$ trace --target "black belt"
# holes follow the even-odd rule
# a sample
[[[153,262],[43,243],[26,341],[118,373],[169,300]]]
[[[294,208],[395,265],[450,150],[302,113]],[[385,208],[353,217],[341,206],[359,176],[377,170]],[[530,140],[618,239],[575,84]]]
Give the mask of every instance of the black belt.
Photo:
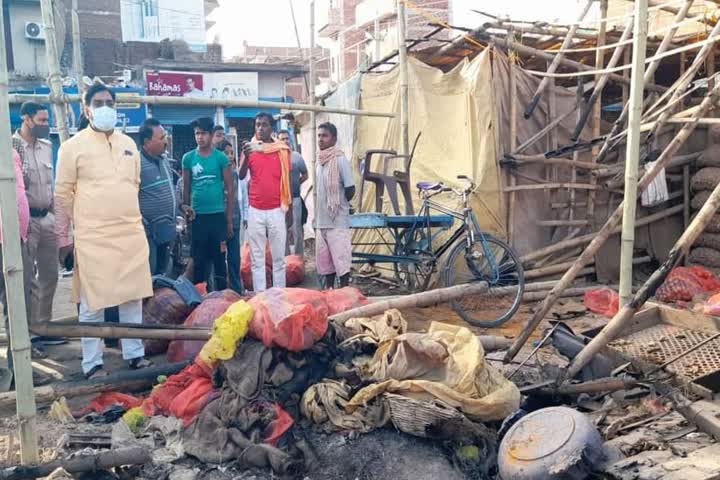
[[[41,217],[39,218],[45,217],[49,213],[49,209],[44,209],[30,208],[30,216],[33,217]]]

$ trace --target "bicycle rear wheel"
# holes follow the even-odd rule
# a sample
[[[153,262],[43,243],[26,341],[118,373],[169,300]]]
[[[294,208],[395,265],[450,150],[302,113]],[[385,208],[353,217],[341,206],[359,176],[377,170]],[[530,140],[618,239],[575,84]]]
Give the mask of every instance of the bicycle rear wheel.
[[[505,243],[488,235],[478,235],[469,249],[464,238],[451,251],[444,272],[445,285],[450,286],[482,281],[488,283],[489,291],[484,294],[464,298],[450,302],[453,309],[466,321],[475,326],[489,328],[501,325],[511,318],[519,308],[524,290],[524,278],[522,265],[512,249]]]
[[[436,260],[430,251],[430,243],[424,230],[422,229],[412,229],[402,233],[401,237],[405,240],[396,244],[394,251],[394,255],[407,258],[407,261],[394,263],[393,266],[395,277],[409,292],[418,292],[426,290],[430,283],[432,276],[435,271]]]

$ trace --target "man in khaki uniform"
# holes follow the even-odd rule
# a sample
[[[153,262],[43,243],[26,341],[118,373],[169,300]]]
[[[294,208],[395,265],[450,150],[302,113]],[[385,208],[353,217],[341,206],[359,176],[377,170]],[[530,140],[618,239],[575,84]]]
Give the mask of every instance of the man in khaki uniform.
[[[31,304],[29,322],[34,323],[50,322],[52,316],[52,304],[58,281],[58,249],[55,231],[55,218],[53,210],[53,179],[52,146],[48,139],[50,131],[47,106],[32,102],[26,102],[21,107],[22,126],[14,133],[14,142],[22,146],[24,165],[23,173],[30,212],[30,220],[27,243],[30,261],[34,268],[27,273],[31,276]],[[47,339],[49,343],[55,339]]]

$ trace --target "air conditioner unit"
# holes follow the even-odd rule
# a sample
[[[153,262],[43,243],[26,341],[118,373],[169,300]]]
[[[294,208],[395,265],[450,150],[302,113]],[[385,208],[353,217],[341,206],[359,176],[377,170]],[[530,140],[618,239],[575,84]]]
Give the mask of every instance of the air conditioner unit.
[[[37,22],[25,22],[25,37],[32,40],[45,40],[45,33],[44,24]]]

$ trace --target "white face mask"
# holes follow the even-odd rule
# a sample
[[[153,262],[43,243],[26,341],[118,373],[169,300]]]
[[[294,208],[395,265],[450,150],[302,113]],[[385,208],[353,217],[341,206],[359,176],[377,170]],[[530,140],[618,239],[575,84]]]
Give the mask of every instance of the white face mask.
[[[117,122],[117,112],[114,108],[106,106],[96,108],[92,108],[92,125],[98,130],[106,132],[113,130]]]

